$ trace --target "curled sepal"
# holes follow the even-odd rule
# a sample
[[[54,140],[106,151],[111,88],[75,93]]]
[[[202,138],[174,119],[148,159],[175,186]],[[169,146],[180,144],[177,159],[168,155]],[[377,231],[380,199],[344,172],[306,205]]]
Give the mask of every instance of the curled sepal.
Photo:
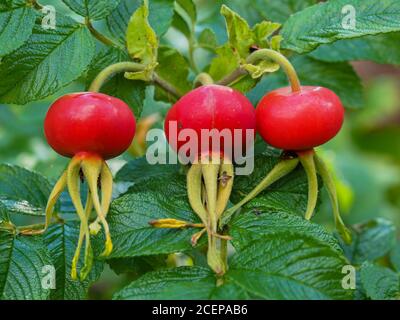
[[[232,162],[228,159],[223,159],[223,162],[220,167],[219,173],[218,192],[216,210],[218,218],[222,215],[229,201],[233,185],[234,175],[234,168]]]
[[[67,182],[67,171],[64,171],[60,178],[59,179],[56,183],[49,196],[45,211],[45,223],[44,228],[39,230],[27,229],[22,229],[21,228],[20,233],[24,235],[36,235],[44,233],[47,229],[50,223],[53,216],[54,208],[61,194],[64,190],[66,188]]]
[[[208,214],[204,206],[202,198],[203,193],[202,186],[202,169],[201,164],[195,163],[189,168],[187,175],[187,192],[190,204],[193,210],[199,217],[203,223],[203,224],[207,225],[208,221]]]
[[[69,193],[73,204],[80,219],[80,231],[79,238],[76,250],[72,261],[71,272],[71,278],[75,280],[77,279],[77,267],[84,238],[86,242],[86,253],[90,252],[90,235],[88,225],[88,216],[87,211],[90,211],[84,209],[81,201],[80,190],[80,168],[83,157],[79,156],[75,156],[71,161],[68,166],[67,171],[67,184]],[[89,265],[84,265],[83,269],[86,269],[90,267]],[[89,259],[86,256],[85,263],[89,263]],[[82,273],[81,277],[82,279],[84,275]]]
[[[332,209],[334,215],[335,225],[338,232],[344,241],[348,244],[350,244],[352,240],[351,236],[351,232],[348,230],[343,221],[340,214],[336,190],[334,182],[332,176],[324,162],[317,156],[315,156],[315,162],[317,170],[323,181],[330,198]]]
[[[224,226],[229,220],[233,214],[245,204],[254,198],[268,187],[278,180],[285,176],[294,170],[297,166],[299,162],[299,158],[290,158],[288,159],[284,159],[277,163],[274,167],[258,185],[248,194],[242,200],[232,207],[225,211],[225,212],[222,216],[220,223],[220,226]]]
[[[105,217],[108,216],[107,215],[112,198],[112,189],[113,179],[112,174],[106,162],[103,161],[101,171],[100,177],[101,195],[101,207]],[[100,225],[101,221],[98,216],[95,221],[89,225],[91,234],[96,235],[100,231],[101,227]]]
[[[105,242],[105,248],[101,256],[106,257],[111,253],[113,246],[110,233],[108,224],[105,218],[106,213],[103,209],[108,208],[111,197],[109,194],[110,189],[106,191],[106,197],[110,196],[109,197],[107,205],[101,203],[99,198],[98,189],[98,182],[100,177],[100,183],[102,182],[100,176],[102,171],[104,160],[97,156],[93,155],[84,157],[81,165],[84,176],[86,178],[92,198],[93,203],[97,216],[103,227],[105,234],[106,239]],[[101,184],[101,188],[107,188],[111,189],[111,186],[107,185],[104,186]],[[112,178],[111,181],[112,184]]]
[[[199,240],[202,236],[207,230],[208,229],[204,228],[198,232],[195,233],[191,238],[191,243],[194,248],[197,244]]]
[[[312,217],[317,203],[318,195],[318,182],[315,164],[314,157],[315,153],[312,149],[311,151],[299,152],[298,155],[301,163],[306,173],[308,182],[308,198],[307,207],[305,215],[305,219],[309,221]]]
[[[153,220],[149,222],[150,225],[156,228],[185,228],[189,227],[200,228],[204,228],[204,224],[200,223],[191,223],[186,221],[170,218],[167,218],[163,219]]]

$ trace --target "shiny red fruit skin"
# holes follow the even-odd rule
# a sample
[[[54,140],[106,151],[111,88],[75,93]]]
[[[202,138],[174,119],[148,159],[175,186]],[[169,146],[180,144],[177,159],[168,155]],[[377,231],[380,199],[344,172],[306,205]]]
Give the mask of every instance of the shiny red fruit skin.
[[[82,92],[65,95],[56,100],[50,107],[46,115],[44,123],[44,130],[46,138],[50,146],[58,153],[67,157],[72,157],[78,153],[83,152],[97,154],[106,160],[117,156],[124,152],[130,145],[135,134],[136,124],[135,118],[128,105],[119,99],[101,93],[87,92]]]
[[[179,100],[176,104],[172,106],[167,115],[165,121],[165,131],[168,141],[172,148],[176,151],[189,140],[179,141],[172,134],[170,137],[170,129],[169,124],[173,121],[177,121],[177,130],[178,134],[184,129],[193,129],[199,138],[199,145],[196,157],[200,155],[202,151],[200,146],[204,143],[201,139],[201,129],[216,129],[220,131],[226,129],[230,131],[233,138],[234,129],[241,129],[243,152],[249,146],[249,142],[246,142],[246,129],[253,129],[255,134],[256,124],[255,109],[249,100],[241,93],[231,88],[218,85],[204,85],[188,93]],[[215,152],[223,155],[225,141],[221,139],[220,150],[211,149],[207,152]],[[233,151],[235,147],[233,139],[227,142]],[[209,142],[212,146],[210,138]]]
[[[302,86],[300,92],[292,92],[291,88],[287,87],[278,89],[270,92],[263,97],[256,108],[257,126],[257,130],[264,140],[273,147],[285,150],[296,151],[308,150],[323,144],[330,140],[338,133],[342,126],[344,118],[344,109],[338,96],[330,90],[324,87]]]

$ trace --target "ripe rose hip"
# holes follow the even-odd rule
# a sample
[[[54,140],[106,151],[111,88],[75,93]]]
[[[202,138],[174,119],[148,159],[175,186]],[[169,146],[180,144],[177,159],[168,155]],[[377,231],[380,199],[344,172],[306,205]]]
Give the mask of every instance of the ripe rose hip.
[[[300,92],[292,92],[290,87],[281,88],[270,92],[263,97],[259,103],[256,110],[257,120],[257,130],[266,142],[272,146],[280,149],[296,151],[307,150],[323,144],[333,138],[339,131],[343,123],[344,115],[344,109],[339,98],[335,93],[328,89],[323,87],[302,86]]]
[[[169,111],[165,120],[165,130],[167,138],[172,148],[177,151],[191,139],[188,138],[183,141],[178,141],[179,133],[184,129],[193,129],[198,137],[197,156],[204,151],[220,153],[224,153],[224,147],[228,144],[228,150],[236,148],[234,137],[234,130],[239,128],[242,138],[241,142],[244,150],[249,146],[250,141],[246,141],[246,129],[251,129],[255,131],[256,126],[255,109],[247,98],[239,92],[231,88],[218,85],[205,85],[193,90],[180,99]],[[210,150],[203,150],[206,140],[202,139],[201,134],[201,129],[217,129],[220,133],[224,130],[228,130],[233,138],[228,141],[221,139],[219,149],[212,145],[212,138],[209,139]],[[177,135],[170,131],[173,127],[172,123],[176,123],[177,129]]]
[[[105,160],[118,156],[128,148],[135,134],[135,118],[129,107],[121,100],[101,93],[87,92],[70,94],[63,96],[54,102],[49,109],[45,118],[44,129],[46,138],[50,146],[58,153],[67,157],[72,157],[78,153],[83,152],[100,155]]]

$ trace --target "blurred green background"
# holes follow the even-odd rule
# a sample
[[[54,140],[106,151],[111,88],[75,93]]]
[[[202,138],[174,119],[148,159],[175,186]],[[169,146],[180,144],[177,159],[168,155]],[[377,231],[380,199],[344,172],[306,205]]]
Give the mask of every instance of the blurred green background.
[[[347,224],[361,223],[376,217],[384,217],[394,221],[399,229],[400,224],[400,68],[360,61],[352,63],[354,68],[362,79],[365,89],[364,108],[356,110],[347,110],[345,124],[339,135],[319,150],[335,172],[342,213]],[[46,111],[52,101],[65,93],[84,90],[84,79],[80,79],[54,95],[44,100],[23,106],[7,105],[0,105],[0,163],[9,163],[39,172],[54,181],[62,170],[67,161],[49,148],[44,138],[42,125]],[[223,18],[218,14],[221,2],[227,3],[252,24],[265,18],[260,12],[242,5],[240,1],[214,1],[196,0],[200,23],[197,27],[199,32],[206,26],[213,26],[221,44],[226,38]],[[112,292],[137,275],[117,276],[111,269],[106,269],[100,281],[94,285],[90,294],[91,298],[110,298]],[[147,115],[156,112],[164,115],[170,105],[153,101],[153,89],[148,87],[143,115]],[[171,28],[163,37],[162,41],[184,52],[187,51],[187,42],[183,36]],[[329,201],[324,201],[316,217],[316,221],[331,227],[331,213]],[[196,51],[195,60],[201,69],[210,58],[210,52],[200,49]],[[110,162],[114,172],[132,157],[128,153]],[[42,0],[41,4],[52,4],[61,12],[71,12],[58,0]],[[96,27],[104,30],[101,22],[97,22]],[[279,15],[270,18],[279,21]]]

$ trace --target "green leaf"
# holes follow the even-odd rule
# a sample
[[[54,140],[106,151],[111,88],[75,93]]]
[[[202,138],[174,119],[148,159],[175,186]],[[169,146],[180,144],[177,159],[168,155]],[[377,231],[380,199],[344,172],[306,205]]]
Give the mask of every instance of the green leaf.
[[[154,31],[151,27],[148,21],[148,9],[147,5],[143,5],[137,9],[132,16],[129,22],[126,34],[126,39],[128,51],[133,60],[146,66],[145,71],[131,72],[127,72],[125,75],[128,79],[149,81],[153,71],[157,65],[157,60],[158,40]]]
[[[309,7],[291,16],[284,25],[281,33],[284,39],[283,48],[289,49],[299,53],[303,53],[311,51],[320,45],[330,43],[343,39],[347,39],[376,34],[400,31],[400,2],[396,0],[383,0],[378,2],[374,0],[337,0],[322,3]],[[352,18],[347,10],[348,6],[352,6],[354,10],[355,28],[349,27],[348,18]]]
[[[300,166],[287,176],[279,180],[261,193],[255,198],[243,207],[257,211],[276,212],[283,212],[303,216],[305,211],[308,197],[307,186],[307,180],[303,170]],[[263,179],[279,160],[279,158],[264,154],[257,156],[254,160],[254,170],[251,175],[245,176],[236,176],[234,184],[231,199],[232,203],[237,203],[246,195]]]
[[[139,184],[147,180],[152,179],[163,176],[174,174],[178,174],[180,167],[178,164],[152,165],[150,164],[145,157],[141,157],[130,161],[121,168],[118,172],[115,178],[115,181],[131,182],[135,184]]]
[[[198,45],[203,48],[212,51],[213,53],[218,45],[217,39],[215,34],[211,29],[207,28],[205,28],[200,34],[198,40]]]
[[[101,88],[101,92],[111,95],[120,99],[127,103],[134,113],[137,119],[139,118],[143,109],[146,84],[142,81],[132,81],[125,78],[123,74],[116,74],[105,83]],[[110,65],[118,62],[129,61],[129,56],[123,51],[117,48],[101,46],[97,52],[89,68],[86,80],[86,88],[88,88],[93,80],[101,70]]]
[[[227,274],[227,282],[241,289],[237,294],[242,298],[246,296],[253,298],[275,299],[349,299],[352,295],[351,291],[343,289],[341,283],[343,276],[341,271],[343,266],[348,264],[345,258],[336,250],[311,236],[295,234],[289,234],[284,230],[267,235],[251,243],[246,247],[240,250],[233,258],[230,264],[231,271]]]
[[[128,23],[134,11],[136,11],[141,5],[143,1],[141,0],[121,0],[117,8],[108,16],[106,20],[108,28],[113,36],[120,41],[121,44],[125,44],[125,36]],[[158,36],[163,35],[168,29],[172,22],[172,18],[174,13],[174,0],[151,0],[149,3],[149,22]]]
[[[175,49],[164,46],[161,46],[158,51],[158,62],[159,64],[156,69],[157,74],[163,79],[175,87],[182,95],[186,93],[192,89],[192,86],[188,79],[189,71],[189,63],[181,53]],[[155,96],[156,100],[160,100],[168,102],[174,101],[176,97],[173,97],[162,89],[158,87],[156,89]]]
[[[320,60],[330,62],[352,61],[363,60],[368,60],[383,64],[389,64],[400,65],[400,47],[392,44],[396,43],[400,43],[400,33],[390,33],[379,35],[367,36],[359,38],[346,40],[340,40],[333,43],[332,44],[322,45],[309,54],[313,57]]]
[[[342,244],[345,254],[352,263],[359,265],[366,261],[374,261],[386,255],[394,246],[396,242],[396,229],[393,223],[388,220],[380,218],[377,218],[366,223],[354,226],[353,240],[351,245]]]
[[[225,0],[224,2],[237,12],[240,12],[245,19],[252,25],[263,20],[270,20],[283,23],[293,14],[306,8],[318,2],[317,0],[281,0],[277,1],[265,0]]]
[[[71,265],[72,261],[78,241],[80,224],[77,222],[66,222],[52,225],[45,234],[45,241],[53,264],[56,270],[56,290],[52,290],[50,297],[51,299],[72,300],[77,300],[86,298],[87,292],[90,285],[99,278],[103,269],[104,262],[97,260],[94,261],[93,266],[87,278],[83,281],[71,280]],[[78,264],[78,269],[79,271],[83,264],[83,255],[82,255]]]
[[[148,273],[115,294],[114,299],[219,299],[342,299],[349,299],[352,295],[351,291],[342,289],[341,282],[343,276],[341,272],[342,268],[347,262],[339,252],[317,240],[307,236],[288,235],[283,232],[270,234],[257,241],[252,242],[246,247],[238,251],[234,256],[230,264],[230,269],[224,277],[222,285],[217,287],[215,275],[209,269],[197,267],[185,267],[158,271]]]
[[[181,268],[170,269],[154,272],[150,272],[132,283],[115,294],[113,298],[117,300],[169,300],[173,299],[190,300],[202,300],[209,299],[212,291],[215,287],[215,277],[210,269],[198,267],[179,267]]]
[[[26,237],[16,236],[12,233],[6,232],[0,230],[0,300],[43,300],[48,298],[50,293],[50,289],[43,289],[41,281],[48,274],[42,272],[42,267],[52,265],[52,264],[41,236],[33,237]]]
[[[253,37],[253,33],[247,22],[236,13],[227,7],[224,4],[221,8],[221,13],[224,17],[226,22],[226,27],[228,35],[229,41],[230,46],[236,56],[237,54],[239,59],[245,59],[249,54],[249,49],[254,43]]]
[[[113,201],[107,218],[113,238],[114,249],[109,258],[133,257],[147,255],[166,254],[180,251],[191,250],[191,245],[190,240],[191,236],[199,230],[191,228],[183,229],[161,229],[150,226],[149,222],[153,220],[165,218],[173,218],[190,222],[199,222],[199,218],[194,214],[187,200],[186,181],[184,176],[173,174],[149,179],[133,186],[128,193]]]
[[[191,30],[189,25],[188,24],[180,14],[175,11],[174,14],[172,22],[172,27],[179,31],[189,40],[192,34],[192,30]]]
[[[400,272],[400,242],[397,242],[395,246],[392,250],[390,254],[390,258],[391,264],[397,272]]]
[[[8,54],[19,47],[25,43],[27,39],[31,36],[32,32],[35,22],[36,14],[35,10],[31,7],[19,6],[11,6],[9,7],[5,6],[4,8],[0,6],[0,43],[2,44],[0,47],[0,57]]]
[[[193,25],[196,23],[197,17],[197,11],[195,3],[194,4],[193,0],[176,0],[176,4],[188,15],[188,17]]]
[[[280,234],[284,233],[301,237],[306,236],[311,237],[322,242],[336,250],[342,252],[337,239],[333,235],[329,233],[321,226],[306,220],[302,217],[297,216],[282,212],[274,212],[270,213],[253,210],[241,210],[239,214],[230,222],[230,234],[233,238],[232,243],[236,249],[240,250],[255,240],[257,240],[272,234],[278,233]]]
[[[75,22],[71,19],[58,14],[57,17],[57,28],[54,30],[42,28],[38,20],[33,30],[33,34],[25,44],[11,54],[4,57],[0,66],[0,101],[4,103],[24,104],[28,102],[45,98],[78,78],[85,71],[92,59],[94,50],[94,41],[88,30],[83,26]]]
[[[364,288],[366,292],[367,296],[374,300],[390,300],[394,299],[398,300],[400,297],[400,279],[398,274],[387,268],[379,266],[374,265],[370,263],[366,263],[362,265],[361,272],[361,281]]]
[[[15,213],[31,215],[44,215],[44,212],[51,189],[49,182],[44,177],[40,175],[17,166],[12,166],[4,164],[0,164],[0,203],[11,213]]]
[[[297,72],[302,85],[310,85],[323,86],[328,88],[335,92],[341,99],[345,107],[352,108],[361,108],[363,105],[363,90],[361,81],[353,69],[349,64],[344,62],[340,63],[328,63],[316,60],[306,56],[296,56],[291,60]],[[248,97],[253,104],[257,104],[260,99],[268,92],[275,89],[289,85],[286,76],[282,71],[269,76],[258,83],[254,89],[248,93]]]
[[[120,0],[83,0],[85,1],[79,0],[62,0],[71,10],[80,15],[84,17],[87,17],[94,20],[99,20],[104,18],[110,14],[119,4]]]

